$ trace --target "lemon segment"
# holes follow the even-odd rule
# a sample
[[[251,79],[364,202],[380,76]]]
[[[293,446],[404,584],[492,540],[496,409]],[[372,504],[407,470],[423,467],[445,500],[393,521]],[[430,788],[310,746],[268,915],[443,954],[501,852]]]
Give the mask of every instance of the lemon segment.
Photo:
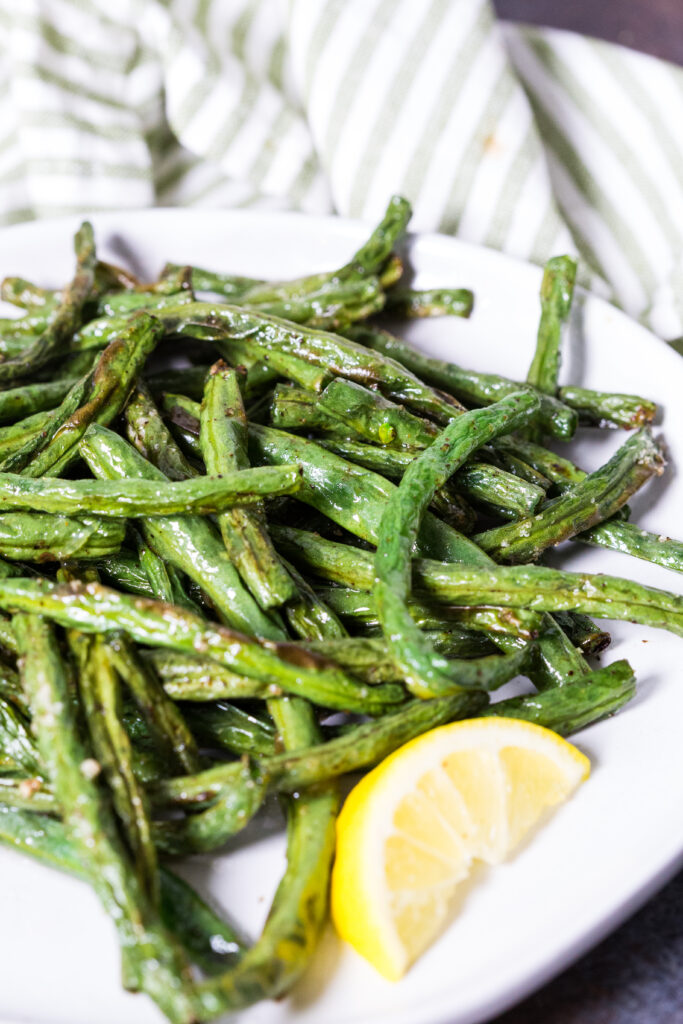
[[[459,722],[433,730],[403,746],[362,779],[347,798],[337,824],[337,854],[332,877],[331,904],[333,922],[340,936],[389,980],[398,980],[445,926],[455,892],[476,861],[494,865],[510,854],[550,809],[567,799],[590,772],[589,759],[555,733],[524,721],[495,717]]]

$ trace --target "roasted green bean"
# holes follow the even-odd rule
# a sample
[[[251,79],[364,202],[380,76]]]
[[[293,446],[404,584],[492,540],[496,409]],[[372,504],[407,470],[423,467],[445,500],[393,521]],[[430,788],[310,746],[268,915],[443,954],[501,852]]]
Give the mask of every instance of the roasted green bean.
[[[487,659],[474,669],[473,662],[449,662],[433,651],[412,619],[407,605],[411,580],[411,556],[423,515],[435,490],[444,483],[474,450],[498,434],[511,432],[529,423],[538,409],[539,402],[532,394],[521,392],[484,409],[468,413],[454,420],[407,469],[398,488],[387,503],[380,523],[375,561],[376,582],[373,590],[385,639],[399,665],[403,668],[407,684],[413,693],[422,698],[444,696],[463,687],[493,689],[512,678],[521,668],[525,652]]]
[[[279,560],[268,535],[262,507],[249,510],[240,508],[225,512],[218,521],[222,537],[229,555],[249,589],[265,610],[276,607],[297,596],[297,589],[290,575]],[[247,422],[237,376],[222,363],[214,367],[206,384],[201,411],[200,448],[208,472],[224,477],[229,475],[238,479],[249,467],[247,448],[248,443]]]

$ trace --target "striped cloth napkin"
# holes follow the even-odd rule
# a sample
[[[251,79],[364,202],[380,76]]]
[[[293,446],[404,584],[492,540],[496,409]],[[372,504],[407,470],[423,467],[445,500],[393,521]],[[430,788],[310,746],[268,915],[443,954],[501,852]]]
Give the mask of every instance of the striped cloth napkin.
[[[0,224],[76,211],[167,205],[238,206],[256,204],[377,219],[392,191],[407,195],[415,206],[414,229],[438,230],[539,263],[560,250],[580,253],[584,281],[669,340],[683,335],[683,70],[618,47],[565,33],[498,24],[487,0],[116,0],[0,0]]]

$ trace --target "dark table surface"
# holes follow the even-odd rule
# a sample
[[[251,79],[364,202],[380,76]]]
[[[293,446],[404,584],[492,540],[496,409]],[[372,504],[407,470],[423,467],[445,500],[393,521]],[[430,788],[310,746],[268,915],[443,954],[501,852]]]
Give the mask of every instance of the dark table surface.
[[[678,63],[683,65],[683,0],[493,0],[496,9],[501,17],[511,20],[566,29],[614,42]]]
[[[683,1024],[683,876],[682,872],[630,920],[556,979],[490,1024]],[[562,28],[606,39],[683,65],[683,0],[493,0],[499,15],[510,20]],[[674,808],[672,813],[683,813],[683,808]]]

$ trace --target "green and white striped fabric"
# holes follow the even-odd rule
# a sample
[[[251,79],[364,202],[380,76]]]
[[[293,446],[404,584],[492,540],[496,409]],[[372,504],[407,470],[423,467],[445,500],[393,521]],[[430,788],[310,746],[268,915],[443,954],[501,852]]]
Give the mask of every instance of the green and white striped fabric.
[[[559,251],[579,251],[586,282],[670,340],[683,334],[683,70],[627,50],[560,32],[499,25],[485,0],[119,0],[0,0],[0,223],[69,212],[154,205],[262,205],[375,219],[392,191],[405,194],[414,202],[416,230],[440,230],[538,262]]]

